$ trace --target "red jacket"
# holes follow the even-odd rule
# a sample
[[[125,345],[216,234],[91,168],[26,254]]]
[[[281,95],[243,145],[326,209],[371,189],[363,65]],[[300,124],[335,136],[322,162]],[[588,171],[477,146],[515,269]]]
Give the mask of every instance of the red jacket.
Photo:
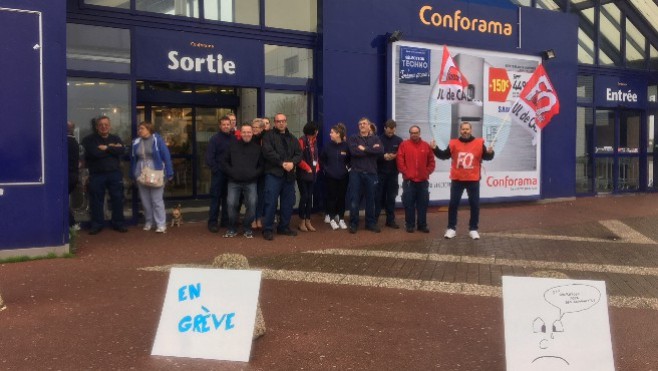
[[[409,180],[415,182],[419,182],[428,181],[430,174],[435,170],[435,163],[434,154],[428,143],[422,140],[415,142],[408,138],[399,146],[396,159],[398,169],[402,175],[404,180]]]

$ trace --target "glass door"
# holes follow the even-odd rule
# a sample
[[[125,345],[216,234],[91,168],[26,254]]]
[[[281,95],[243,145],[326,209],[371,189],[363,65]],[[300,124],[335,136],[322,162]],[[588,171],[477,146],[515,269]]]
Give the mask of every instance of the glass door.
[[[595,114],[594,135],[595,140],[594,151],[594,161],[595,189],[597,193],[637,191],[641,189],[641,178],[646,179],[646,172],[640,169],[647,169],[640,164],[646,160],[645,146],[641,146],[643,136],[641,111],[608,109],[598,109]]]

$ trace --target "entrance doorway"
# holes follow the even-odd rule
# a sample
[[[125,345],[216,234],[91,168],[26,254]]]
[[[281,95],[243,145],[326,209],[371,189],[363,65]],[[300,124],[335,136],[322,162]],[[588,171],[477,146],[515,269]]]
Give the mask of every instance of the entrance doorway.
[[[592,130],[593,144],[593,184],[595,193],[622,192],[629,192],[646,190],[647,179],[646,152],[646,130],[643,125],[643,118],[642,111],[619,109],[596,109],[595,120]]]
[[[217,132],[219,119],[229,113],[236,113],[239,122],[245,117],[256,117],[255,104],[256,89],[241,89],[229,87],[196,85],[176,83],[137,81],[137,92],[136,122],[149,121],[154,124],[156,132],[163,137],[171,153],[174,172],[174,179],[165,186],[165,199],[186,199],[207,197],[210,192],[210,170],[205,164],[204,157],[209,139]]]

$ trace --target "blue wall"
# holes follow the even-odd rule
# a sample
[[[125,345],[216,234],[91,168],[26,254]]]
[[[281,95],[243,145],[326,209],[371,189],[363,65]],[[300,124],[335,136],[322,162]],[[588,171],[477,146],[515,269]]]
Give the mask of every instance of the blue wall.
[[[67,213],[68,207],[66,141],[66,81],[65,40],[66,4],[60,1],[18,0],[0,0],[0,7],[41,12],[42,19],[43,85],[44,118],[43,135],[43,156],[39,153],[41,145],[40,141],[38,106],[38,90],[23,96],[20,102],[0,101],[0,111],[4,114],[0,124],[0,131],[14,148],[14,153],[21,151],[21,146],[29,146],[30,150],[18,159],[0,151],[0,162],[11,161],[16,165],[29,167],[32,171],[41,166],[41,157],[45,159],[43,174],[38,168],[36,181],[21,182],[22,175],[18,172],[14,179],[3,179],[3,183],[33,183],[24,185],[10,184],[1,186],[0,207],[4,216],[0,219],[0,249],[43,247],[60,247],[67,243],[68,235]],[[39,74],[34,72],[35,66],[31,63],[15,64],[15,69],[2,71],[2,95],[24,86],[38,86]],[[32,30],[18,29],[16,23],[0,22],[0,33],[21,40]],[[16,51],[8,50],[12,46],[2,43],[0,50],[4,58]],[[15,112],[31,112],[18,116]],[[43,184],[39,183],[42,176]]]
[[[322,63],[321,77],[323,116],[323,141],[328,141],[329,128],[337,122],[344,121],[350,134],[357,132],[356,121],[364,115],[380,125],[387,119],[388,102],[386,62],[387,37],[393,30],[402,30],[404,40],[539,56],[545,49],[555,49],[557,58],[545,62],[545,67],[559,95],[561,111],[542,132],[542,198],[570,197],[575,195],[575,143],[576,121],[577,43],[578,22],[574,15],[525,7],[521,9],[521,29],[517,27],[519,12],[518,8],[491,7],[467,2],[443,0],[426,1],[414,0],[332,0],[323,2],[321,43]],[[424,25],[419,19],[419,10],[425,5],[442,14],[453,14],[457,11],[470,18],[495,20],[514,25],[513,36],[460,31]],[[519,30],[521,34],[521,44],[519,48]]]

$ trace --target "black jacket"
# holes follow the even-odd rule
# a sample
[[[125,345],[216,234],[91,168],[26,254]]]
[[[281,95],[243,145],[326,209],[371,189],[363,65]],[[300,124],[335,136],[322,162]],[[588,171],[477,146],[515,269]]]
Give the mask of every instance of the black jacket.
[[[236,140],[231,142],[225,152],[222,163],[222,170],[228,177],[231,182],[244,183],[256,182],[263,169],[263,163],[261,153],[261,146],[253,140],[247,143],[241,140]]]
[[[292,171],[285,172],[282,166],[283,162],[291,162],[296,166],[301,160],[301,150],[297,138],[288,131],[288,128],[283,134],[275,129],[272,129],[263,136],[262,145],[262,150],[265,161],[264,172],[279,177],[286,177],[286,181],[295,181],[295,170],[293,167]]]

